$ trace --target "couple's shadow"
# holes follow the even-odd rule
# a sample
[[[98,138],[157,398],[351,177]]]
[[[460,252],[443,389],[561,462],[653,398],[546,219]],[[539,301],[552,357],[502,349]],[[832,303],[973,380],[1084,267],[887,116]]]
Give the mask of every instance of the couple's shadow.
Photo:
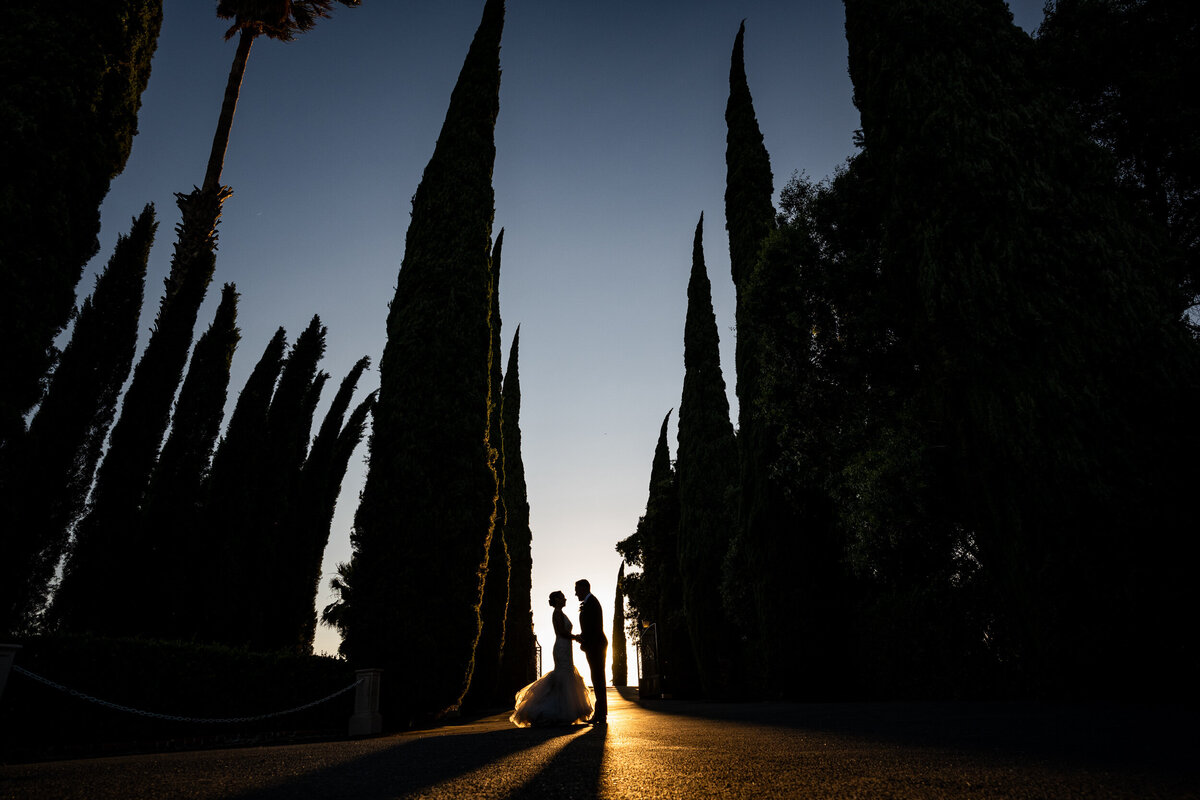
[[[379,800],[418,795],[435,786],[483,770],[488,795],[516,798],[599,798],[607,727],[558,726],[554,727],[513,728],[471,733],[455,733],[417,738],[397,737],[390,746],[380,741],[382,748],[293,777],[272,787],[257,789],[237,795],[238,800],[280,800],[301,797]],[[509,775],[500,762],[563,738],[568,740],[523,783],[516,775]],[[486,771],[494,764],[495,774]]]

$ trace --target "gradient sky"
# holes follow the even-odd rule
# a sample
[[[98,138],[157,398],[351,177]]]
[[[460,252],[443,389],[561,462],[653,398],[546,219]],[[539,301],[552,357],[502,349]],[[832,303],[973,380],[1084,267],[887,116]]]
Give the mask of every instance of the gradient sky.
[[[652,454],[664,413],[678,406],[683,376],[683,331],[693,231],[701,211],[728,393],[736,417],[733,374],[734,304],[724,223],[725,122],[730,50],[741,19],[746,19],[745,67],[779,190],[796,170],[824,179],[851,154],[858,115],[851,103],[841,2],[626,0],[587,4],[555,0],[509,0],[501,56],[503,73],[496,143],[494,233],[506,229],[500,294],[505,352],[519,323],[523,449],[533,534],[533,611],[548,670],[551,639],[547,594],[587,576],[610,617],[619,558],[613,545],[631,533],[645,507]],[[234,191],[220,223],[217,269],[196,333],[210,324],[222,282],[237,283],[242,340],[234,360],[227,415],[273,331],[282,324],[292,342],[316,312],[330,329],[323,369],[333,375],[318,411],[318,424],[339,381],[361,355],[373,357],[358,396],[374,388],[414,193],[440,130],[448,100],[482,10],[483,0],[363,0],[288,44],[259,39],[251,52],[222,178]],[[201,182],[235,41],[226,42],[212,2],[165,0],[164,22],[129,162],[104,203],[101,249],[80,286],[80,300],[143,204],[155,202],[161,225],[151,259],[140,344],[144,346],[167,272],[179,215],[172,195]],[[366,468],[364,443],[350,464],[326,553],[318,609],[330,601],[328,581],[338,562],[350,559],[349,532]],[[1032,32],[1042,19],[1042,0],[1012,2],[1015,22]],[[336,652],[337,634],[319,625],[316,652]]]

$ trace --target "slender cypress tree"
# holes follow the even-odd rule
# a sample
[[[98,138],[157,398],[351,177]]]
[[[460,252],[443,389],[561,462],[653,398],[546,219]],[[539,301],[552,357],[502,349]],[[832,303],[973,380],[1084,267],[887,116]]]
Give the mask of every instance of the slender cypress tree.
[[[797,583],[789,571],[796,566],[795,537],[801,525],[779,485],[769,475],[778,450],[774,435],[760,415],[763,330],[754,310],[773,289],[757,276],[762,246],[774,227],[773,188],[769,157],[756,119],[744,67],[744,23],[736,37],[731,61],[730,94],[727,106],[727,183],[725,199],[726,227],[729,233],[731,270],[737,294],[736,390],[739,401],[740,496],[738,521],[740,541],[735,541],[735,552],[745,557],[729,562],[747,569],[747,574],[729,576],[728,583],[751,585],[758,627],[749,649],[762,661],[755,668],[757,679],[776,691],[796,683],[786,671],[802,638],[793,626],[798,617],[795,598],[782,602],[780,597],[789,596]]]
[[[614,687],[626,687],[628,683],[627,649],[626,645],[625,622],[624,562],[619,567],[616,585],[612,627],[612,680]]]
[[[294,533],[298,567],[287,574],[287,591],[277,599],[286,618],[284,627],[299,652],[311,652],[316,622],[315,599],[318,591],[323,556],[328,540],[337,499],[351,454],[363,436],[367,416],[373,404],[373,393],[356,407],[347,421],[345,416],[359,379],[369,365],[369,357],[362,357],[343,380],[320,427],[300,474],[300,490],[288,509],[291,517],[284,529]]]
[[[49,582],[67,544],[71,528],[81,516],[98,459],[114,415],[118,396],[132,366],[149,253],[157,226],[152,205],[147,205],[133,223],[128,236],[120,236],[105,270],[98,276],[93,294],[84,301],[45,398],[31,422],[28,435],[9,445],[21,453],[0,463],[0,470],[18,466],[0,480],[0,496],[11,531],[0,539],[0,631],[14,633],[28,629],[45,600]]]
[[[499,699],[498,693],[501,665],[505,643],[504,637],[510,590],[510,560],[505,535],[504,480],[502,428],[502,390],[499,285],[504,230],[500,230],[493,247],[491,259],[491,277],[489,403],[488,439],[491,459],[498,483],[492,536],[480,614],[482,627],[475,654],[475,668],[468,693],[464,699],[464,705],[485,706]]]
[[[150,339],[137,365],[97,477],[88,514],[77,529],[75,543],[52,608],[56,621],[67,629],[117,634],[125,632],[124,612],[138,603],[137,585],[133,581],[113,582],[112,576],[131,570],[151,569],[143,560],[150,550],[134,522],[168,425],[172,401],[180,382],[188,354],[198,311],[215,267],[215,228],[207,227],[203,232],[195,225],[198,218],[217,218],[224,193],[217,195],[176,196],[185,219],[179,227],[171,269]]]
[[[711,298],[711,289],[704,262],[701,215],[695,233],[684,337],[685,376],[679,415],[677,465],[680,499],[678,554],[686,619],[703,689],[708,696],[723,694],[730,689],[731,649],[719,591],[723,566],[736,526],[737,448],[720,364],[718,331]]]
[[[1189,576],[1170,552],[1188,516],[1197,478],[1195,426],[1187,422],[1197,403],[1197,345],[1170,307],[1178,287],[1166,264],[1163,240],[1113,185],[1111,170],[1055,93],[1033,78],[1030,42],[1000,0],[909,2],[846,2],[851,77],[862,120],[864,146],[876,167],[884,210],[884,268],[917,289],[909,331],[923,375],[922,409],[937,425],[953,482],[946,487],[965,528],[975,532],[980,564],[994,582],[995,604],[988,634],[1026,690],[1094,694],[1172,692],[1197,668],[1195,645],[1175,633],[1183,626]]]
[[[259,459],[266,448],[266,419],[276,383],[283,365],[287,346],[285,330],[281,326],[272,336],[241,391],[223,437],[217,445],[204,489],[201,529],[207,533],[207,548],[197,561],[196,572],[206,575],[206,582],[195,590],[188,614],[190,625],[199,639],[220,642],[226,629],[224,621],[237,612],[229,608],[238,602],[234,572],[230,567],[241,555],[240,549],[241,520],[252,504],[258,491],[257,474]]]
[[[0,363],[5,364],[5,380],[0,388],[0,447],[23,433],[23,416],[38,400],[54,357],[53,340],[70,319],[83,266],[98,251],[99,207],[113,178],[124,169],[135,133],[142,92],[147,84],[162,19],[162,0],[122,0],[107,2],[37,0],[8,6],[0,32],[0,84],[6,88],[0,102],[0,129],[5,133],[0,152],[0,174],[4,174],[4,189],[0,193],[0,340]]]
[[[680,504],[678,477],[671,461],[667,435],[670,411],[662,422],[651,468],[646,513],[638,522],[635,533],[617,546],[627,564],[642,566],[642,572],[635,580],[625,579],[632,608],[642,626],[654,625],[656,646],[654,672],[660,677],[659,691],[678,696],[696,695],[699,691],[698,678],[683,605],[683,589],[679,570],[678,539]]]
[[[489,261],[494,203],[491,175],[495,156],[494,127],[498,111],[499,49],[504,13],[503,0],[489,0],[453,93],[439,140],[414,197],[404,256],[388,320],[388,337],[380,367],[380,387],[370,447],[370,465],[352,536],[355,552],[355,604],[352,661],[389,670],[391,691],[385,697],[386,715],[399,720],[458,707],[469,684],[480,627],[479,614],[497,487],[488,452]]]
[[[233,355],[240,338],[236,320],[238,294],[234,285],[226,283],[214,319],[207,330],[197,341],[172,419],[172,428],[160,454],[144,506],[149,517],[158,517],[165,523],[194,515],[201,496],[201,485],[207,473],[223,416]]]
[[[518,364],[519,362],[519,326],[511,343],[506,369],[503,376],[502,427],[504,478],[502,489],[506,517],[504,530],[510,559],[509,578],[509,598],[502,669],[501,692],[506,698],[513,696],[518,690],[536,679],[536,647],[534,639],[531,594],[532,588],[532,536],[529,523],[530,513],[521,449],[520,412],[521,399]]]
[[[316,395],[328,376],[317,368],[325,350],[326,329],[316,315],[298,337],[283,366],[271,404],[266,413],[266,439],[252,476],[255,490],[246,509],[240,516],[236,546],[242,554],[233,572],[235,596],[241,600],[228,609],[231,616],[227,623],[232,629],[241,619],[241,642],[261,651],[296,648],[296,626],[289,622],[296,604],[288,602],[295,575],[303,574],[311,547],[305,547],[303,534],[290,524],[295,504],[302,502],[299,491],[302,468],[307,455]],[[262,569],[267,563],[275,566],[269,573]]]
[[[144,539],[152,550],[152,568],[144,577],[144,601],[133,614],[141,615],[144,621],[135,631],[167,638],[191,636],[187,609],[198,585],[212,576],[196,570],[208,545],[206,535],[198,526],[201,491],[223,418],[232,359],[241,335],[236,325],[238,294],[234,285],[226,283],[212,325],[198,339],[175,408],[171,430],[155,468],[139,523],[145,530]]]

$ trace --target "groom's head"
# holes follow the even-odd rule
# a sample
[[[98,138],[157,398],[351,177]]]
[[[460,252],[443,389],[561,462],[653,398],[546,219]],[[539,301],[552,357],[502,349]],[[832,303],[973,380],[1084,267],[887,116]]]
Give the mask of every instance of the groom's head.
[[[584,599],[590,594],[590,583],[585,579],[580,579],[575,584],[575,593],[578,599],[582,601]]]

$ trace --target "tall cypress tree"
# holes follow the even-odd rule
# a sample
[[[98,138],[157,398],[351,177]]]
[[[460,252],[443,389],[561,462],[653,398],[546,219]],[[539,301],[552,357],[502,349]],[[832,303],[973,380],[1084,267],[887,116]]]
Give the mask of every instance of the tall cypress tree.
[[[612,680],[614,687],[626,687],[628,683],[627,649],[626,645],[625,620],[624,562],[619,567],[616,585],[612,627]]]
[[[482,627],[475,654],[475,668],[468,693],[464,699],[464,705],[483,706],[497,700],[501,666],[505,644],[504,636],[510,589],[510,559],[505,536],[504,479],[502,428],[501,322],[499,296],[499,284],[504,230],[500,230],[493,247],[491,259],[491,302],[490,319],[491,341],[489,353],[489,409],[488,438],[490,454],[498,485],[492,536],[480,614]]]
[[[917,289],[909,334],[924,377],[920,398],[947,457],[948,492],[965,528],[975,533],[980,561],[995,589],[991,639],[1029,692],[1170,691],[1197,665],[1194,646],[1170,632],[1183,624],[1187,578],[1171,551],[1197,480],[1195,426],[1186,422],[1197,400],[1197,347],[1171,308],[1177,287],[1164,257],[1164,241],[1114,186],[1108,166],[1054,93],[1032,77],[1031,44],[1001,1],[882,2],[847,0],[851,76],[863,126],[863,142],[878,172],[884,215],[884,268]]]
[[[521,397],[519,375],[519,326],[513,338],[503,379],[502,414],[502,440],[504,451],[504,478],[502,488],[505,522],[504,532],[509,554],[509,597],[500,692],[507,698],[536,679],[536,649],[533,627],[531,592],[532,588],[532,536],[529,523],[530,513],[521,448],[520,413]]]
[[[626,563],[643,567],[635,582],[630,575],[626,580],[631,606],[643,627],[653,624],[656,628],[656,670],[661,680],[660,691],[676,696],[696,695],[699,691],[698,678],[683,605],[683,588],[679,570],[678,539],[680,504],[678,477],[671,461],[667,435],[670,413],[668,412],[661,425],[651,468],[646,513],[638,522],[635,533],[616,546]]]
[[[88,491],[115,409],[120,390],[129,374],[134,355],[149,253],[157,226],[152,205],[147,205],[133,223],[128,236],[120,236],[105,270],[98,276],[93,294],[84,301],[45,398],[31,422],[28,435],[9,445],[17,452],[0,464],[0,469],[11,470],[0,481],[0,496],[10,531],[0,541],[0,632],[28,629],[37,610],[44,604],[50,580],[67,544],[70,531],[83,512]]]
[[[253,468],[254,493],[246,510],[240,515],[237,542],[242,555],[234,572],[235,592],[241,601],[231,608],[227,624],[234,627],[239,616],[242,624],[241,642],[265,651],[297,647],[294,625],[289,624],[294,604],[287,602],[295,575],[304,573],[310,548],[305,546],[302,533],[289,524],[296,504],[302,502],[299,493],[302,466],[307,456],[315,399],[328,375],[318,371],[318,364],[325,351],[327,330],[316,315],[298,337],[285,362],[266,417],[266,443]],[[268,563],[276,566],[269,573],[262,568]]]
[[[234,285],[226,283],[211,326],[198,338],[175,408],[171,430],[156,465],[139,523],[144,528],[147,545],[152,549],[152,569],[144,577],[144,601],[136,612],[145,620],[136,632],[163,637],[190,636],[187,609],[199,583],[212,579],[210,574],[196,571],[207,545],[207,537],[197,524],[202,489],[224,413],[232,359],[241,335],[236,325],[238,294]]]
[[[296,568],[288,572],[286,590],[277,598],[285,619],[286,641],[291,640],[299,653],[311,652],[316,622],[315,599],[318,591],[323,555],[328,542],[335,507],[350,457],[363,436],[367,417],[373,404],[373,393],[356,407],[347,421],[345,417],[359,379],[369,365],[369,358],[362,357],[343,380],[313,442],[300,474],[300,487],[295,500],[289,507],[290,520],[283,529],[295,534]]]
[[[415,194],[402,265],[388,319],[388,337],[380,367],[380,387],[370,448],[370,465],[352,536],[355,552],[355,604],[352,661],[389,669],[391,691],[385,697],[385,706],[402,717],[457,708],[469,684],[480,627],[479,612],[497,488],[488,453],[489,260],[494,202],[491,175],[495,156],[494,127],[499,105],[499,49],[504,13],[503,0],[488,0],[453,94],[435,150]]]
[[[286,331],[280,326],[269,341],[240,393],[224,435],[218,443],[205,484],[201,526],[208,536],[206,552],[197,561],[196,571],[207,576],[207,582],[195,591],[188,613],[191,627],[199,638],[219,642],[225,628],[224,620],[235,614],[228,607],[237,603],[234,576],[229,567],[240,555],[240,520],[250,507],[258,491],[256,478],[258,460],[266,446],[266,417],[287,350]]]
[[[796,685],[788,669],[804,639],[795,628],[800,603],[793,593],[797,586],[791,571],[797,566],[796,537],[801,524],[778,482],[771,478],[771,467],[777,456],[776,436],[760,413],[763,332],[757,309],[777,288],[757,275],[763,243],[774,228],[773,189],[769,158],[755,115],[744,66],[744,23],[736,37],[731,60],[730,93],[727,108],[727,184],[725,198],[726,226],[729,233],[731,270],[737,294],[736,390],[739,401],[739,446],[741,463],[738,540],[733,547],[742,556],[730,562],[745,569],[747,574],[730,576],[730,583],[751,586],[758,626],[750,649],[762,662],[755,665],[756,679],[775,691]]]
[[[704,263],[702,214],[695,231],[684,338],[685,377],[679,414],[677,464],[680,500],[678,555],[686,619],[702,685],[707,695],[724,694],[730,687],[731,654],[719,591],[723,565],[736,526],[737,448],[720,364],[718,331],[711,298],[711,288]]]
[[[137,128],[137,115],[149,75],[162,19],[162,0],[121,0],[107,3],[39,0],[8,7],[0,31],[0,83],[6,88],[0,102],[0,131],[5,132],[0,152],[0,173],[5,176],[0,198],[0,344],[0,360],[7,374],[0,390],[0,445],[7,445],[23,432],[22,416],[40,399],[43,381],[54,357],[53,340],[70,319],[83,266],[97,251],[101,203],[112,179],[124,169]]]
[[[179,227],[171,271],[148,344],[136,367],[94,487],[89,513],[76,531],[76,540],[52,608],[56,622],[70,630],[117,634],[126,632],[125,611],[138,603],[138,588],[133,581],[113,582],[113,575],[151,568],[144,560],[150,549],[134,523],[168,424],[171,406],[185,366],[197,315],[215,266],[215,228],[197,225],[203,219],[217,219],[225,191],[212,195],[176,195],[184,217]]]

